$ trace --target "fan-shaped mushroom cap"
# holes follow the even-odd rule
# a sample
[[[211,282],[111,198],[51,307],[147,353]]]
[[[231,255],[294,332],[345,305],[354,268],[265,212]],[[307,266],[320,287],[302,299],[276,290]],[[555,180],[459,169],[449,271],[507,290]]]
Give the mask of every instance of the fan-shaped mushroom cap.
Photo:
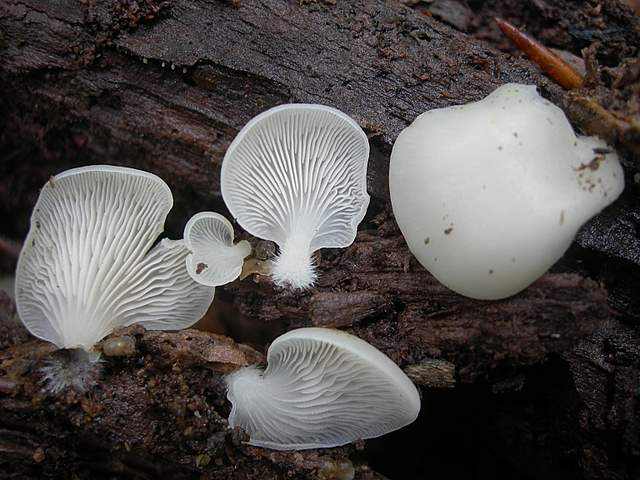
[[[483,100],[466,105],[429,111],[419,117],[401,133],[394,145],[391,158],[389,183],[394,215],[413,254],[439,281],[458,293],[479,299],[497,299],[515,294],[537,279],[562,256],[583,224],[619,196],[624,187],[623,172],[616,154],[599,138],[576,136],[564,113],[537,94],[535,86],[508,84],[499,88]]]
[[[195,281],[204,285],[215,286],[223,285],[236,279],[241,273],[244,260],[251,252],[251,245],[245,240],[233,245],[234,233],[231,223],[223,216],[213,212],[200,212],[190,219],[184,229],[184,241],[191,253],[186,257],[186,266],[189,273]]]
[[[275,241],[281,250],[274,263],[273,274],[276,283],[301,288],[310,286],[317,278],[310,255],[320,248],[346,247],[352,243],[356,234],[357,226],[364,216],[369,202],[366,186],[366,173],[369,150],[367,137],[355,121],[338,110],[323,105],[291,104],[273,108],[252,119],[239,133],[225,155],[221,175],[221,188],[224,201],[234,217],[245,230],[260,238]]]
[[[227,377],[228,397],[233,405],[228,424],[232,427],[239,426],[251,436],[248,444],[280,450],[327,448],[343,445],[356,440],[377,437],[398,429],[414,421],[420,411],[420,397],[414,385],[395,363],[368,343],[354,336],[337,330],[318,328],[304,328],[291,331],[277,338],[268,349],[268,365],[264,373],[253,367],[243,369]]]
[[[83,348],[87,350],[116,327],[139,323],[150,329],[181,329],[192,325],[205,313],[213,298],[214,289],[202,286],[193,281],[183,266],[188,252],[182,241],[163,240],[153,247],[173,202],[171,191],[159,177],[143,171],[113,166],[93,166],[69,170],[54,177],[43,187],[31,217],[31,227],[18,261],[16,277],[16,302],[20,318],[32,334],[63,348]]]

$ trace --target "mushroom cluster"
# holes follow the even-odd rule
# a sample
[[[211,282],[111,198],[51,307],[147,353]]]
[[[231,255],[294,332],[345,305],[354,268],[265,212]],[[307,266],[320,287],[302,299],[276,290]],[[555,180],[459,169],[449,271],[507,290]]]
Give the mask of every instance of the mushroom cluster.
[[[561,110],[539,96],[533,86],[508,84],[476,103],[425,112],[398,136],[391,157],[389,183],[394,214],[413,254],[441,283],[462,294],[481,299],[498,299],[517,293],[543,274],[567,249],[580,226],[619,196],[625,181],[616,154],[601,139],[577,136]],[[118,327],[139,323],[147,328],[171,330],[189,327],[201,318],[213,300],[215,287],[230,283],[253,268],[249,241],[234,242],[234,226],[215,212],[199,212],[187,222],[182,240],[157,240],[174,199],[169,188],[158,176],[130,168],[95,166],[70,170],[51,178],[43,188],[32,215],[30,230],[18,262],[15,287],[18,315],[32,334],[58,346],[66,365],[55,362],[42,369],[55,393],[70,385],[79,389],[94,373],[87,365],[97,361],[96,343]],[[368,139],[358,124],[344,113],[323,105],[294,104],[278,106],[257,116],[240,131],[224,157],[221,174],[221,194],[234,219],[252,235],[275,242],[280,249],[269,271],[277,285],[309,289],[318,279],[313,256],[318,249],[350,246],[369,205],[367,186]],[[269,346],[265,371],[251,366],[226,376],[231,411],[229,425],[246,431],[251,445],[281,450],[327,448],[382,435],[413,422],[420,412],[420,396],[415,386],[396,364],[376,348],[351,334],[324,328],[303,328],[283,334]]]
[[[176,330],[191,326],[205,313],[214,296],[214,289],[193,281],[184,266],[188,251],[183,242],[164,239],[154,246],[163,229],[165,219],[173,204],[171,190],[159,177],[144,171],[112,166],[93,166],[69,170],[53,177],[43,187],[32,214],[30,229],[19,257],[15,285],[16,304],[21,321],[33,335],[63,348],[80,348],[90,352],[96,343],[117,327],[138,324],[150,329]]]

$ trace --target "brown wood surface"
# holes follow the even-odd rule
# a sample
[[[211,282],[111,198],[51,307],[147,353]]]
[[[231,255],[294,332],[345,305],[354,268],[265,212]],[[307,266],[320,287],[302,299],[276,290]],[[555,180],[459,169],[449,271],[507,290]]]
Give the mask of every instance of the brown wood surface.
[[[318,255],[319,286],[303,293],[276,289],[266,277],[237,281],[218,290],[211,314],[200,325],[227,336],[193,330],[177,333],[119,332],[134,339],[136,350],[124,358],[108,357],[87,393],[47,394],[40,384],[39,368],[55,354],[47,344],[28,338],[5,300],[0,328],[0,478],[345,478],[353,464],[358,478],[378,478],[374,468],[393,478],[451,477],[456,478],[632,478],[639,470],[638,389],[640,385],[640,192],[632,177],[638,172],[638,76],[632,58],[638,54],[639,23],[630,11],[616,2],[477,2],[466,22],[450,17],[451,7],[427,16],[424,5],[411,9],[395,1],[305,2],[272,0],[208,1],[4,0],[0,6],[0,233],[12,245],[24,237],[39,187],[52,175],[73,166],[99,162],[144,168],[163,177],[175,193],[175,207],[168,220],[167,235],[178,238],[189,215],[205,209],[227,213],[219,193],[220,164],[225,150],[241,126],[257,113],[283,102],[308,102],[332,105],[351,115],[369,135],[372,149],[367,186],[373,200],[354,244],[346,249],[321,251]],[[426,109],[478,100],[505,82],[534,83],[548,99],[566,108],[572,120],[587,133],[602,133],[623,152],[628,184],[624,197],[585,227],[564,259],[526,291],[502,302],[481,302],[463,298],[440,285],[412,258],[391,215],[387,182],[389,152],[397,134]],[[262,352],[269,341],[289,328],[311,325],[343,328],[367,340],[395,360],[422,389],[424,411],[416,425],[359,449],[351,447],[322,452],[278,453],[242,446],[240,433],[226,430],[228,410],[221,376],[242,364],[258,361],[261,354],[232,342],[229,336]],[[528,61],[498,50],[478,37],[500,44],[485,19],[497,14],[514,22],[522,21],[542,41],[578,55],[587,46],[588,87],[569,96]],[[263,253],[274,248],[237,230]],[[446,462],[455,449],[467,462]],[[0,257],[3,272],[10,270],[9,254]],[[485,459],[494,456],[502,471]]]

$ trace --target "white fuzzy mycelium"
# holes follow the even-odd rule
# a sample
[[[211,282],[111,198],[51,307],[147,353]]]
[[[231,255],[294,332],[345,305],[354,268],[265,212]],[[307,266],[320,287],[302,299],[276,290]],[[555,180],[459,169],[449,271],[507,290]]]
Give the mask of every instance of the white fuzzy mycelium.
[[[214,287],[226,284],[236,279],[241,273],[244,260],[251,252],[251,245],[245,240],[241,241],[236,244],[233,243],[234,233],[231,223],[225,217],[213,212],[200,212],[190,219],[184,229],[184,242],[191,253],[186,258],[186,266],[189,273],[196,282]]]
[[[366,186],[366,176],[369,148],[367,137],[355,121],[340,111],[323,105],[290,104],[273,108],[252,119],[239,133],[225,155],[221,175],[221,189],[224,200],[233,216],[243,228],[253,235],[277,243],[281,251],[274,261],[272,274],[276,284],[305,289],[314,283],[317,276],[311,254],[319,249],[345,247],[351,244],[355,238],[357,227],[364,216],[369,202]]]
[[[101,372],[101,362],[99,353],[82,349],[61,349],[53,352],[45,359],[44,364],[39,370],[42,377],[42,382],[44,390],[55,395],[70,387],[79,392],[84,392],[96,381]]]
[[[535,86],[508,84],[499,88],[483,100],[470,104],[429,111],[421,115],[399,135],[392,150],[389,181],[394,215],[411,251],[423,266],[445,285],[460,294],[481,299],[500,299],[521,291],[543,274],[564,254],[581,226],[617,198],[624,188],[623,172],[617,156],[600,138],[576,136],[563,111],[537,94]]]
[[[233,407],[228,421],[231,427],[241,427],[250,437],[249,444],[278,450],[325,448],[343,445],[357,440],[377,437],[398,429],[414,421],[420,410],[420,399],[416,387],[395,363],[368,343],[352,335],[336,330],[321,328],[304,328],[291,331],[277,338],[270,346],[267,354],[268,366],[264,372],[254,367],[243,368],[227,377],[228,397]]]
[[[214,289],[194,282],[185,269],[185,259],[189,252],[182,241],[163,240],[154,245],[163,229],[165,219],[173,204],[173,197],[167,185],[156,175],[134,169],[109,166],[93,166],[69,170],[53,177],[44,185],[32,214],[30,229],[19,258],[15,286],[17,309],[21,320],[32,334],[61,348],[91,350],[96,343],[117,327],[138,323],[149,329],[177,330],[191,326],[205,313],[213,298]]]

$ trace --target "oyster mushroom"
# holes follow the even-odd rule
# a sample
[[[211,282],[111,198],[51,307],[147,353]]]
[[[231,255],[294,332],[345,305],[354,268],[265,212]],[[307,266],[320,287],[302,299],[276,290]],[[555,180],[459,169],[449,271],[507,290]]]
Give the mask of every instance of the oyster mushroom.
[[[249,444],[278,450],[325,448],[343,445],[357,440],[377,437],[398,429],[414,421],[420,411],[420,398],[415,386],[393,361],[369,344],[355,336],[336,330],[321,328],[304,328],[291,331],[277,338],[270,346],[267,354],[268,366],[264,372],[254,367],[243,368],[227,377],[228,399],[233,403],[228,425],[241,428],[250,435]]]
[[[21,320],[32,334],[61,348],[79,348],[90,351],[98,341],[110,333],[114,328],[138,323],[149,329],[178,330],[192,325],[205,313],[214,296],[214,289],[194,282],[183,266],[189,252],[183,242],[164,239],[154,246],[174,201],[169,187],[156,175],[134,169],[110,166],[93,166],[69,170],[53,177],[43,187],[31,217],[31,226],[18,261],[15,286],[17,309]]]
[[[280,252],[274,261],[272,274],[276,284],[300,288],[310,287],[315,281],[317,276],[312,258],[312,253],[319,249],[345,247],[351,244],[355,238],[357,227],[364,216],[369,202],[366,186],[366,174],[369,149],[367,137],[355,121],[338,110],[323,105],[291,104],[273,108],[252,119],[239,133],[227,151],[223,162],[221,176],[221,189],[224,200],[233,216],[243,228],[256,237],[273,241],[279,246]]]
[[[566,251],[581,226],[619,196],[624,186],[623,172],[616,154],[600,138],[577,136],[561,110],[538,95],[535,86],[508,84],[499,88],[483,100],[466,105],[433,110],[421,115],[401,133],[394,145],[391,157],[389,184],[394,215],[411,251],[423,266],[445,285],[460,294],[480,299],[500,299],[519,292],[547,271]]]
[[[200,212],[192,217],[185,227],[183,236],[186,245],[191,253],[185,258],[187,270],[195,281],[204,285],[215,286],[223,285],[236,279],[241,274],[244,260],[251,252],[251,246],[245,239],[233,245],[234,233],[231,223],[221,215],[213,212]]]

